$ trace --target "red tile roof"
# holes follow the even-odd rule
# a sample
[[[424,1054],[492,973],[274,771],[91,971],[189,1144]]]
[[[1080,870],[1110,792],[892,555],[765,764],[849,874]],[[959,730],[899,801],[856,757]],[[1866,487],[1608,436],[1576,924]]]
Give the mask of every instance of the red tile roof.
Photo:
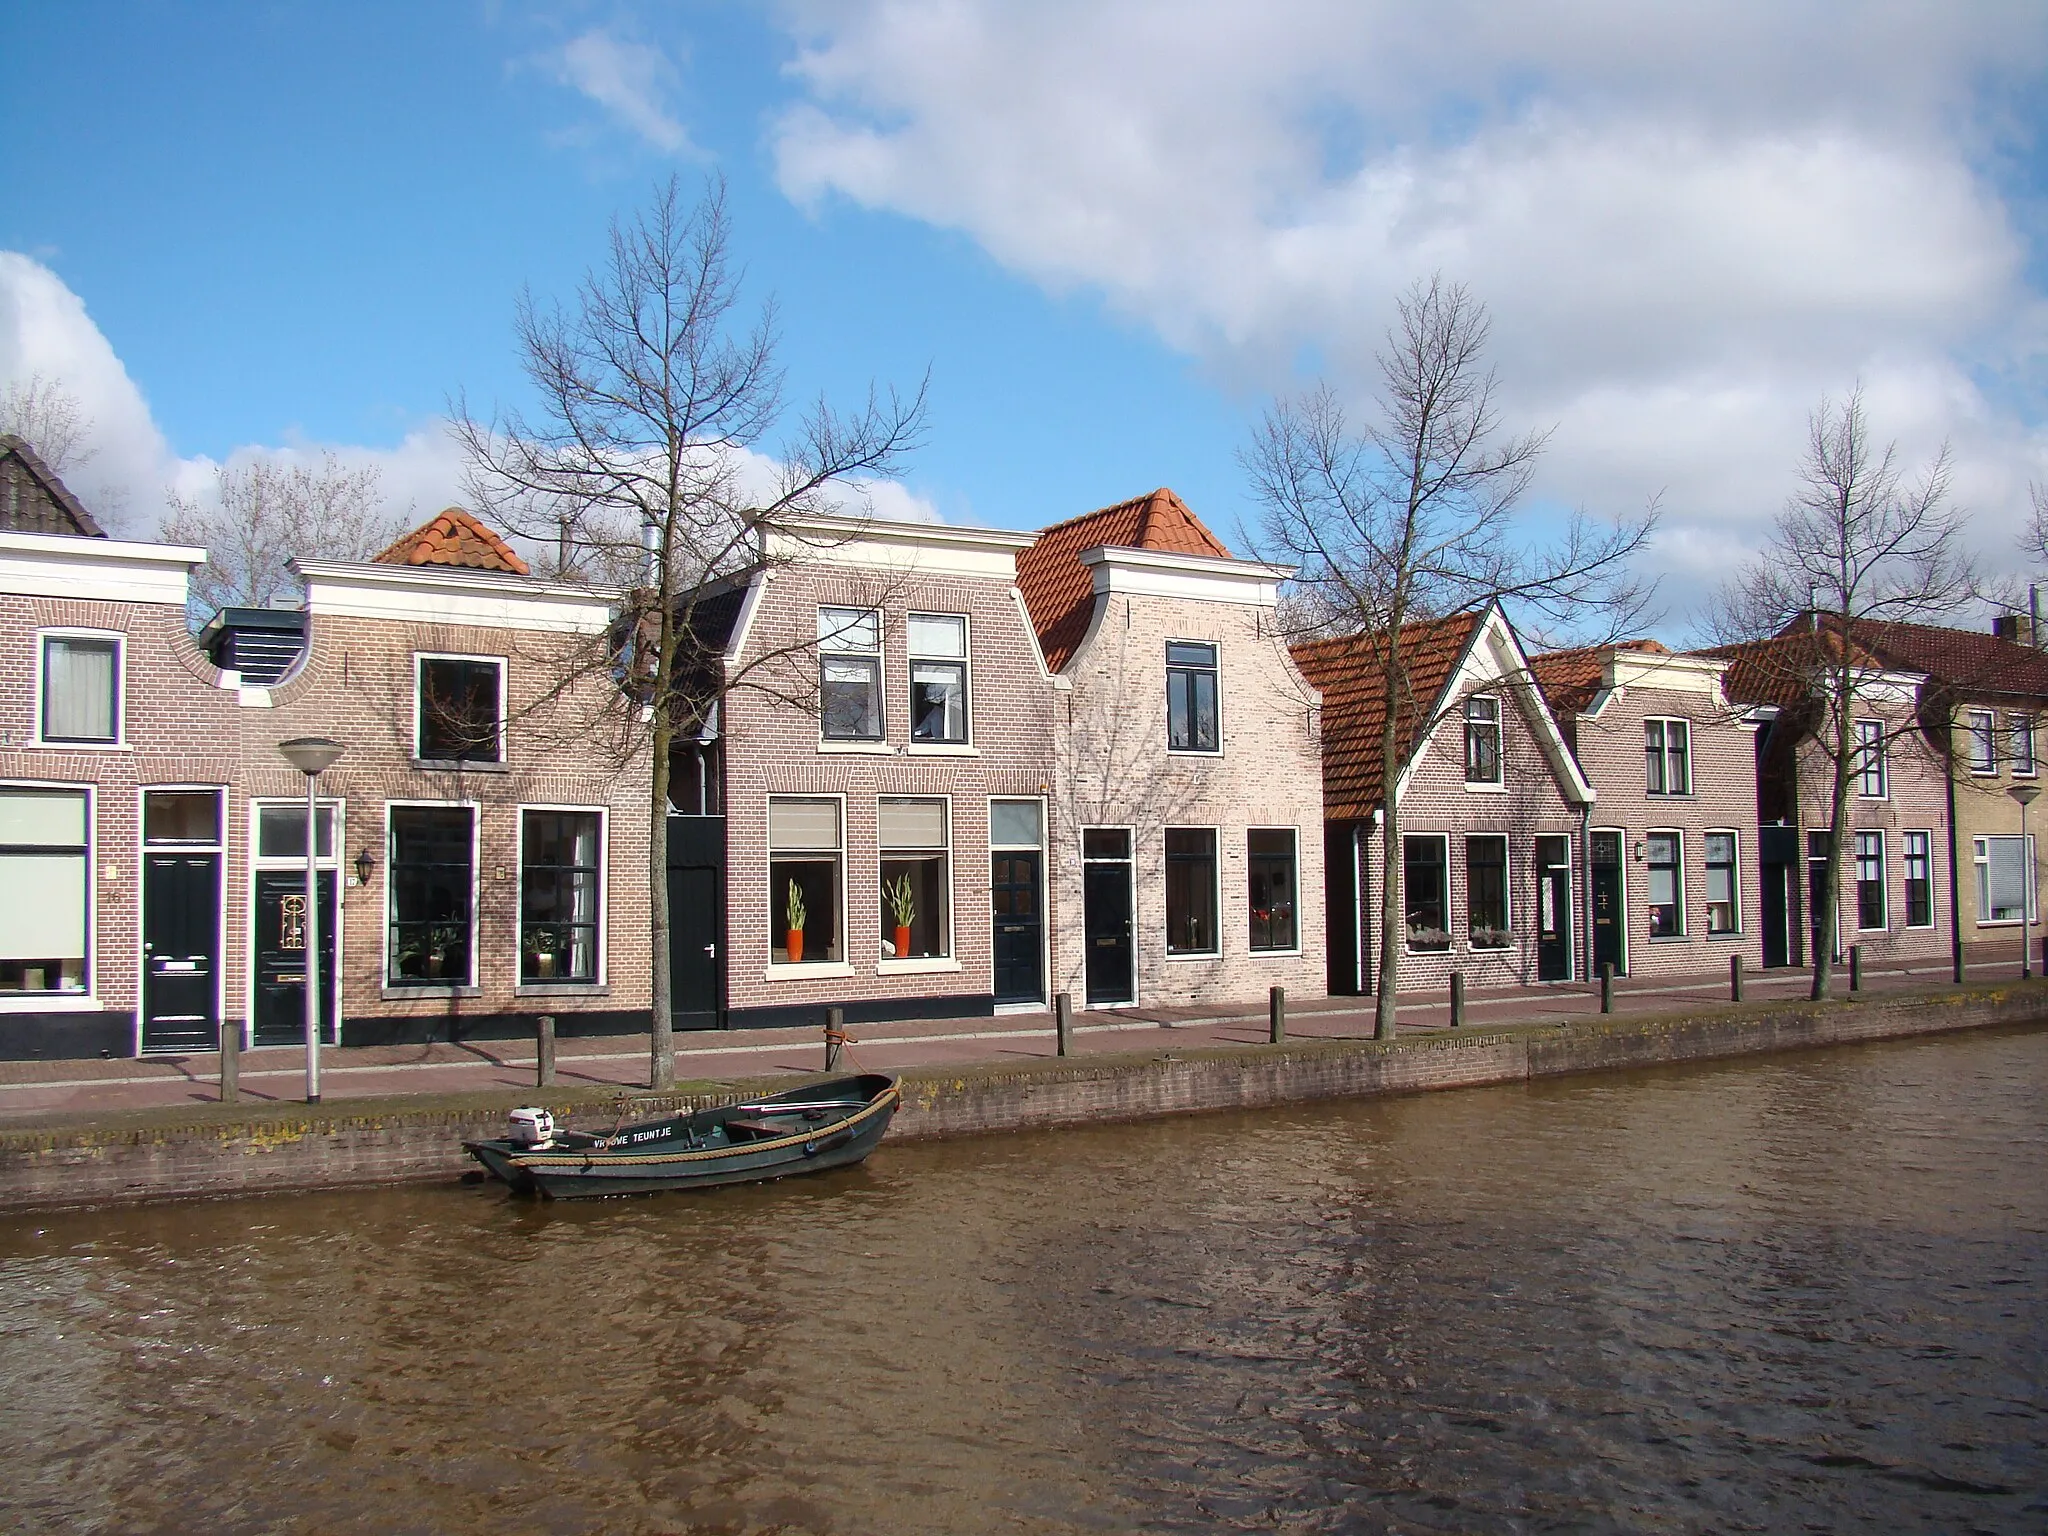
[[[448,507],[374,557],[374,562],[401,565],[433,565],[530,575],[528,564],[499,535],[463,508]]]
[[[1657,655],[1670,655],[1668,648],[1648,638],[1603,645],[1563,649],[1530,658],[1530,667],[1554,713],[1575,715],[1584,711],[1603,685],[1609,658],[1618,650]]]
[[[1323,691],[1324,814],[1333,821],[1369,816],[1383,800],[1381,741],[1388,703],[1380,674],[1382,636],[1348,635],[1293,646],[1292,656],[1308,681]],[[1483,610],[1402,626],[1399,647],[1405,660],[1410,698],[1401,702],[1397,716],[1398,760],[1405,765],[1416,746],[1417,727],[1435,707],[1485,614]]]
[[[1932,625],[1852,620],[1851,632],[1862,645],[1893,667],[1925,673],[1959,695],[1981,694],[2048,698],[2048,656],[2036,648],[1987,633]]]
[[[1131,548],[1223,559],[1233,558],[1229,550],[1170,489],[1160,488],[1152,493],[1047,527],[1016,559],[1018,584],[1051,671],[1063,669],[1085,636],[1092,611],[1093,577],[1079,557],[1086,551],[1103,547]]]
[[[1731,662],[1722,685],[1730,702],[1747,705],[1769,704],[1791,709],[1812,699],[1815,685],[1825,666],[1835,665],[1841,653],[1841,641],[1836,633],[1799,630],[1763,640],[1711,648],[1695,653]],[[1851,654],[1854,666],[1872,671],[1885,670],[1885,661],[1862,647],[1853,647]]]
[[[23,532],[105,538],[104,530],[26,440],[14,435],[0,433],[0,529]]]

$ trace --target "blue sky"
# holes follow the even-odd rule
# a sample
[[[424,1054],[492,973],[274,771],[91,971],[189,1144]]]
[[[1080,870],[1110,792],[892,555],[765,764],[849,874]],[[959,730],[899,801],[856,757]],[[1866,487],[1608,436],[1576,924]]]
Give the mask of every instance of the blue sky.
[[[1654,558],[1682,608],[1785,499],[1807,410],[1862,380],[1880,428],[1915,456],[1950,438],[1981,546],[2006,564],[2032,481],[2047,482],[2042,143],[2048,11],[2025,2],[1889,8],[1733,0],[1642,9],[1613,0],[1443,7],[1410,0],[1127,1],[857,0],[763,4],[124,5],[17,0],[0,14],[10,84],[0,106],[0,386],[33,373],[65,380],[94,420],[93,458],[72,477],[146,530],[169,483],[200,490],[218,461],[325,447],[381,465],[390,495],[429,510],[456,491],[437,425],[450,397],[517,399],[510,321],[519,288],[564,297],[601,250],[606,221],[671,172],[728,177],[753,293],[779,298],[792,395],[856,396],[869,383],[933,378],[931,433],[905,479],[914,502],[950,520],[1029,527],[1169,483],[1228,537],[1249,507],[1235,455],[1265,399],[1321,370],[1365,409],[1376,342],[1405,283],[1439,269],[1488,300],[1509,424],[1557,428],[1537,491],[1543,506],[1624,514],[1662,493],[1667,519]]]

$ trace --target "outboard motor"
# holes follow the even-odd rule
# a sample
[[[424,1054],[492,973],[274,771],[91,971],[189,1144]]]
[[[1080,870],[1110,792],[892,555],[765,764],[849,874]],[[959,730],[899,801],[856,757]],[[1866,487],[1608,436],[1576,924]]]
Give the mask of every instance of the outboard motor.
[[[532,1149],[544,1149],[552,1145],[555,1127],[551,1111],[543,1107],[521,1107],[511,1111],[508,1139],[515,1145]]]

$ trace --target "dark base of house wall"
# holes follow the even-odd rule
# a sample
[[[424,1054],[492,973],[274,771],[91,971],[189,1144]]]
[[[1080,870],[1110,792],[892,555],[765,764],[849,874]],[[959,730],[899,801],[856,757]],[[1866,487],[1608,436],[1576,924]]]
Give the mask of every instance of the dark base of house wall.
[[[89,1013],[43,1012],[0,1014],[0,1060],[69,1060],[131,1057],[135,1049],[135,1018],[133,1012],[115,1010]]]
[[[830,1005],[843,1007],[848,1024],[917,1019],[993,1016],[995,1000],[992,994],[965,994],[937,997],[848,1000]],[[794,1005],[729,1010],[727,1027],[735,1029],[824,1026],[827,1003]]]
[[[536,1036],[538,1019],[549,1010],[454,1016],[380,1017],[347,1018],[343,1030],[344,1048],[485,1040],[531,1039]],[[650,1014],[646,1009],[554,1013],[558,1039],[643,1034],[650,1029]]]

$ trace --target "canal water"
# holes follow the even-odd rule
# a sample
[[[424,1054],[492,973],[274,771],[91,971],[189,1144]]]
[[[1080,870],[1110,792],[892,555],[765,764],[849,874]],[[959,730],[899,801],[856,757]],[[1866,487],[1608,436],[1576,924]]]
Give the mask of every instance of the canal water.
[[[36,1218],[0,1226],[0,1525],[39,1530],[432,1532],[1797,1531],[2039,1532],[2048,1528],[2048,1031],[1995,1034],[1451,1094],[934,1145],[885,1145],[864,1169],[729,1193],[545,1206],[478,1185],[252,1200]]]

